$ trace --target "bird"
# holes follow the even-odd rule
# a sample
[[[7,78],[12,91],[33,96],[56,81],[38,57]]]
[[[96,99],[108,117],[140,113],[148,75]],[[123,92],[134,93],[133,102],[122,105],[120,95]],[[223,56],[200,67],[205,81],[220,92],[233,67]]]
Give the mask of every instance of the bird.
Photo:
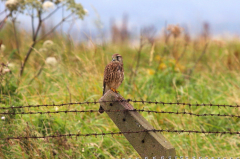
[[[121,55],[116,53],[112,55],[112,60],[105,68],[104,72],[103,87],[103,95],[109,90],[111,90],[116,93],[118,93],[117,89],[121,84],[124,79],[124,72],[123,63],[123,59]],[[104,111],[104,110],[100,105],[99,112],[99,113],[103,113]]]

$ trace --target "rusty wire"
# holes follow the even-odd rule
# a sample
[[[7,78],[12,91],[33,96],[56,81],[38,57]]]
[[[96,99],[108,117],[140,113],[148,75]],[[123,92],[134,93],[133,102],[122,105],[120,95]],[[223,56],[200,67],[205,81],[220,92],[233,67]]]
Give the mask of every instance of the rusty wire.
[[[136,133],[153,132],[161,132],[178,133],[184,133],[193,134],[191,133],[200,134],[228,134],[233,135],[240,134],[240,132],[238,131],[206,131],[188,130],[175,130],[157,129],[152,129],[148,130],[144,129],[146,130],[135,131],[131,131],[121,132],[122,131],[116,132],[98,133],[92,133],[84,134],[78,133],[74,134],[68,133],[70,134],[59,134],[59,133],[55,135],[43,136],[18,136],[14,137],[0,138],[0,140],[4,140],[19,139],[27,139],[31,138],[36,139],[47,138],[64,137],[84,137],[93,136],[98,137],[96,136],[114,135],[118,135],[129,134]]]
[[[199,114],[190,112],[186,112],[185,110],[181,112],[163,111],[157,111],[149,110],[139,109],[129,110],[125,109],[127,110],[105,110],[105,112],[124,112],[131,111],[144,112],[148,113],[163,114],[169,114],[184,115],[188,115],[200,117],[201,116],[210,116],[227,117],[233,117],[240,118],[240,116],[239,115],[235,115],[221,114],[220,113],[216,114],[209,114],[203,113],[205,114]],[[96,113],[100,111],[98,110],[64,110],[62,111],[55,111],[35,112],[29,111],[31,112],[6,112],[0,113],[0,115],[15,115],[20,114],[18,115],[35,114],[49,114],[66,113]]]
[[[56,103],[51,104],[47,104],[31,105],[19,106],[13,107],[15,106],[7,107],[0,107],[0,109],[11,109],[28,108],[33,107],[37,108],[42,107],[52,107],[57,106],[62,107],[60,106],[75,105],[94,104],[99,104],[105,102],[130,102],[135,103],[150,104],[165,105],[183,105],[191,107],[194,106],[205,107],[203,106],[218,107],[225,107],[240,108],[240,105],[236,105],[220,104],[215,104],[209,103],[205,104],[205,103],[200,104],[196,103],[194,104],[182,102],[166,102],[148,101],[138,100],[126,99],[128,100],[124,100],[108,101],[103,101],[99,102],[95,101],[91,102],[72,102],[68,103],[54,104]]]
[[[0,109],[12,109],[27,108],[31,108],[32,106],[32,108],[36,107],[34,108],[47,107],[52,107],[59,106],[59,107],[71,105],[76,105],[91,104],[96,104],[101,102],[74,102],[76,103],[71,102],[73,103],[68,103],[54,104],[56,103],[50,104],[44,104],[32,105],[18,106],[14,107],[16,106],[6,107],[0,107]]]

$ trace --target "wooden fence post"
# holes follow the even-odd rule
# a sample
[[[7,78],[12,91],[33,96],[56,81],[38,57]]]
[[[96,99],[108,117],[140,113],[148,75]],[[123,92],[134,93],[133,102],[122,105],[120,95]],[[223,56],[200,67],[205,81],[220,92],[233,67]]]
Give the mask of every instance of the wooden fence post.
[[[167,141],[163,135],[158,132],[148,131],[144,132],[138,133],[124,133],[124,135],[130,143],[142,158],[148,157],[146,158],[151,159],[155,157],[156,158],[161,158],[163,155],[165,159],[170,156],[173,158],[176,156],[175,148],[171,145],[169,141]],[[148,123],[145,118],[135,111],[121,111],[119,112],[106,112],[122,133],[123,132],[151,130],[154,129],[153,126]],[[105,93],[103,97],[100,98],[101,106],[106,110],[134,110],[133,106],[129,103],[127,101],[119,102],[103,102],[106,101],[116,101],[120,99],[126,100],[122,97],[122,96],[109,90],[109,91]]]

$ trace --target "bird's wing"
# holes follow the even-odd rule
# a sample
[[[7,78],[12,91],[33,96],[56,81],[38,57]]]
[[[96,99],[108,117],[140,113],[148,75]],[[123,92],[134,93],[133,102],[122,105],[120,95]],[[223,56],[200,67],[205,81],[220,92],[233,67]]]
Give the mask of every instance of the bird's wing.
[[[106,91],[107,86],[107,82],[108,84],[110,79],[111,74],[111,70],[112,64],[111,63],[109,64],[105,67],[104,73],[103,86],[103,96],[107,90]]]
[[[123,64],[121,64],[121,71],[120,69],[121,73],[121,84],[124,79],[124,71]]]

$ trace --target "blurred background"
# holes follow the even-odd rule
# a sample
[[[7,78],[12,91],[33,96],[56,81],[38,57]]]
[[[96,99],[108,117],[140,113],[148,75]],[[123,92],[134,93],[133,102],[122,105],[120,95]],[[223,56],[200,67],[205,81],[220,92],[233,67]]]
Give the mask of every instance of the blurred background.
[[[128,23],[129,30],[134,31],[148,25],[156,26],[157,30],[161,30],[166,24],[178,24],[187,28],[192,35],[200,34],[202,28],[201,24],[205,23],[209,23],[213,35],[226,34],[239,34],[240,21],[238,20],[240,17],[238,6],[240,5],[240,2],[236,0],[225,1],[223,0],[214,0],[210,1],[206,0],[199,1],[179,0],[160,1],[156,0],[148,1],[140,0],[134,0],[130,1],[124,0],[109,1],[111,0],[97,1],[98,2],[91,0],[83,2],[79,1],[83,4],[83,6],[89,10],[89,15],[84,21],[82,25],[83,29],[85,25],[89,25],[90,28],[93,27],[96,21],[97,20],[101,20],[103,29],[110,29],[110,23],[113,22],[118,26],[122,26],[123,17],[124,15]],[[98,14],[101,17],[98,19]]]
[[[103,74],[105,67],[111,60],[112,53],[118,53],[122,55],[124,63],[124,80],[118,90],[125,99],[132,99],[150,101],[217,104],[240,105],[240,37],[240,0],[201,0],[197,1],[189,0],[151,0],[147,1],[139,0],[88,0],[84,1],[64,0],[0,0],[0,7],[0,139],[11,137],[23,136],[28,137],[20,140],[0,140],[0,158],[107,158],[135,158],[139,156],[129,142],[122,136],[105,136],[78,138],[62,137],[39,140],[27,138],[34,135],[41,137],[59,134],[65,134],[115,132],[119,131],[106,113],[98,114],[99,104],[67,104],[74,102],[98,101],[102,96],[102,88]],[[134,108],[157,111],[170,111],[176,114],[154,114],[140,113],[157,129],[226,132],[239,132],[240,124],[240,109],[236,107],[198,107],[183,105],[169,105],[138,103],[132,103]],[[199,157],[240,157],[240,141],[238,135],[230,134],[217,135],[213,134],[166,133],[163,134],[175,148],[178,156]],[[62,113],[57,111],[72,111],[74,110],[97,110],[90,113]],[[53,105],[49,107],[20,107],[24,105],[40,105]],[[215,116],[196,116],[184,114],[184,112],[200,115],[207,114],[215,114]],[[53,104],[65,103],[65,106],[54,106]],[[47,111],[53,112],[46,114],[39,114]],[[40,112],[35,115],[28,112]],[[183,112],[181,116],[177,112]]]
[[[240,1],[234,0],[225,1],[223,0],[214,0],[210,1],[206,0],[197,1],[181,0],[171,0],[165,1],[151,0],[153,1],[135,0],[130,1],[124,0],[118,0],[112,1],[108,0],[94,1],[95,0],[81,1],[77,0],[76,2],[81,3],[88,12],[87,16],[85,16],[83,21],[76,20],[73,22],[63,25],[62,29],[66,32],[69,31],[73,37],[76,40],[82,40],[85,38],[84,34],[90,34],[94,38],[102,39],[102,35],[104,34],[104,38],[109,40],[110,36],[110,31],[114,26],[118,28],[125,28],[131,35],[133,39],[138,35],[141,28],[149,26],[153,26],[158,31],[160,31],[169,24],[178,24],[190,33],[191,37],[195,37],[202,33],[203,25],[207,24],[212,37],[220,38],[218,37],[227,38],[234,36],[238,36],[240,33],[240,21],[238,20],[240,17],[240,11],[238,7],[240,5]],[[47,23],[53,26],[62,19],[62,11],[60,10],[49,19]],[[30,30],[31,26],[27,24],[31,21],[30,17],[20,15],[19,18],[21,27]],[[4,3],[0,3],[0,10],[4,10]],[[57,7],[54,7],[49,10],[53,10]],[[5,15],[1,15],[1,19]],[[65,14],[68,13],[65,9]]]

